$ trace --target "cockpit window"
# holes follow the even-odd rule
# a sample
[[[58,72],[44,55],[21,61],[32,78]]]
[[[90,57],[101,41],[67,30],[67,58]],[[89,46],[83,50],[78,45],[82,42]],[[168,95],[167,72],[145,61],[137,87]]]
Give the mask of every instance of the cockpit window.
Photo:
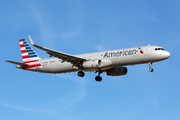
[[[155,48],[155,50],[165,50],[162,48]]]

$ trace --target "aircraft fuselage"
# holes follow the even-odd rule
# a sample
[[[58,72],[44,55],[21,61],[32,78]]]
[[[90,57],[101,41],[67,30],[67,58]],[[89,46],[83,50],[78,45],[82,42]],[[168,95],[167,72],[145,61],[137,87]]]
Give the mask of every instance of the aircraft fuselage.
[[[116,67],[126,66],[131,65],[142,64],[152,62],[156,62],[161,61],[168,58],[170,55],[171,54],[167,51],[163,50],[154,50],[157,48],[162,48],[158,46],[141,46],[143,47],[138,47],[123,49],[112,50],[108,51],[98,52],[83,54],[75,55],[75,56],[83,58],[90,60],[104,60],[106,61],[107,60],[111,62],[111,64],[105,67],[99,67],[83,68],[82,72],[83,71],[96,71],[100,70],[103,71]],[[50,58],[46,59],[40,59],[40,64],[42,65],[36,68],[31,70],[45,73],[63,73],[79,71],[78,67],[72,65],[71,63],[67,62],[63,62],[63,60],[56,58]]]

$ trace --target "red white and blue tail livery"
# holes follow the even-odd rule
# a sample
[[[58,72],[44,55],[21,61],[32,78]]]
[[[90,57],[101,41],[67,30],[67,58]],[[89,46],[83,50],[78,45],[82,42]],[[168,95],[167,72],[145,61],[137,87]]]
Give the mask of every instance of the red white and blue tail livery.
[[[22,56],[23,62],[24,63],[29,63],[27,64],[34,62],[32,61],[37,61],[35,62],[39,61],[40,58],[38,56],[32,48],[27,42],[25,39],[20,39],[19,42]]]
[[[40,63],[39,61],[41,59],[39,57],[32,48],[29,44],[25,39],[20,39],[19,41],[21,52],[23,63],[29,65],[23,68],[25,69],[36,68],[42,65]]]
[[[166,51],[161,47],[157,46],[141,46],[130,48],[121,49],[106,51],[91,53],[75,55],[72,55],[57,51],[40,46],[34,43],[34,42],[29,35],[29,38],[32,45],[35,47],[45,51],[51,56],[49,57],[53,57],[55,58],[42,59],[40,58],[25,39],[21,39],[19,40],[21,52],[23,63],[6,60],[6,62],[12,63],[17,65],[16,67],[21,69],[38,72],[45,73],[51,73],[56,74],[58,73],[77,72],[79,77],[84,77],[85,73],[83,72],[89,72],[94,71],[99,74],[95,78],[95,80],[100,82],[103,78],[99,75],[104,72],[109,76],[119,76],[126,75],[127,73],[127,68],[123,66],[125,66],[149,63],[149,67],[150,67],[149,71],[153,73],[152,64],[154,62],[156,62],[164,60],[170,57],[170,52]]]

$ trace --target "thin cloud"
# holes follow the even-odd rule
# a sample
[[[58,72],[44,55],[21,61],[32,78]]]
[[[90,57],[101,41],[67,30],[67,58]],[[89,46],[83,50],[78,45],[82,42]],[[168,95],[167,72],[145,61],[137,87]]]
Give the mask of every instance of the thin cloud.
[[[59,33],[58,36],[63,38],[64,39],[71,38],[72,37],[76,37],[80,35],[81,33],[82,28],[82,24],[79,24],[77,28],[76,26],[76,30],[71,30],[64,32]]]
[[[47,43],[49,47],[51,47],[55,48],[56,44],[54,40],[58,38],[66,39],[71,38],[77,37],[81,34],[82,30],[82,28],[84,19],[83,15],[84,16],[83,4],[81,2],[77,1],[75,1],[75,5],[76,4],[78,8],[77,7],[78,11],[76,12],[72,12],[74,13],[70,14],[71,18],[69,19],[77,19],[78,17],[78,23],[75,24],[76,27],[74,29],[72,28],[66,31],[63,31],[59,30],[62,32],[56,31],[53,30],[53,26],[50,26],[45,18],[42,17],[44,16],[40,14],[41,12],[38,8],[34,3],[30,3],[28,6],[28,7],[30,10],[32,14],[35,18],[36,22],[37,21],[41,36],[42,40],[44,41],[47,46]],[[81,13],[81,15],[78,14]]]
[[[80,89],[79,87],[76,91],[75,89],[74,92],[68,95],[63,97],[64,98],[60,98],[56,101],[70,101],[64,105],[64,109],[68,110],[66,109],[68,109],[82,100],[85,95],[85,84],[84,80],[79,80],[73,79],[73,77],[69,75],[65,75],[61,74],[62,75],[55,75],[57,76],[65,79],[72,80],[78,83],[80,87]]]
[[[161,46],[166,47],[172,47],[170,46],[180,45],[180,40],[173,40],[175,41],[171,41],[167,43],[165,43]]]
[[[157,111],[161,110],[159,108],[159,104],[157,99],[155,98],[153,98],[152,103],[153,106],[156,111]]]
[[[28,6],[27,6],[30,11],[34,17],[38,24],[39,25],[37,25],[40,31],[40,34],[43,41],[45,41],[45,44],[48,44],[49,46],[54,47],[55,45],[54,41],[53,40],[53,35],[54,37],[53,33],[54,33],[51,27],[51,26],[48,25],[48,24],[40,13],[38,9],[34,3],[29,3]]]
[[[45,113],[54,112],[56,111],[45,109],[34,109],[22,106],[16,105],[15,105],[8,103],[1,102],[0,105],[5,107],[17,110],[29,112],[34,112],[38,113],[36,112],[41,113]]]
[[[74,94],[73,92],[74,95],[72,96],[75,96],[73,100],[74,101],[72,101],[65,106],[65,109],[68,109],[72,106],[76,104],[82,100],[85,94],[85,86],[83,81],[80,85],[80,92],[78,89]]]
[[[107,50],[103,47],[105,46],[100,45],[96,45],[94,49],[97,51],[104,51]]]

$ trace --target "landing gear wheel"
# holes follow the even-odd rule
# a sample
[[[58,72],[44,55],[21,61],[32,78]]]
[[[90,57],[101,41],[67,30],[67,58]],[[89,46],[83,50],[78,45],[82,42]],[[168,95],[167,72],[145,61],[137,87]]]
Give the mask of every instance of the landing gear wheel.
[[[152,72],[155,70],[151,68],[150,67],[149,71]]]
[[[102,81],[102,77],[100,76],[96,76],[95,79],[96,81],[101,82]]]
[[[84,77],[85,75],[85,73],[81,71],[80,71],[76,74],[80,77]]]

